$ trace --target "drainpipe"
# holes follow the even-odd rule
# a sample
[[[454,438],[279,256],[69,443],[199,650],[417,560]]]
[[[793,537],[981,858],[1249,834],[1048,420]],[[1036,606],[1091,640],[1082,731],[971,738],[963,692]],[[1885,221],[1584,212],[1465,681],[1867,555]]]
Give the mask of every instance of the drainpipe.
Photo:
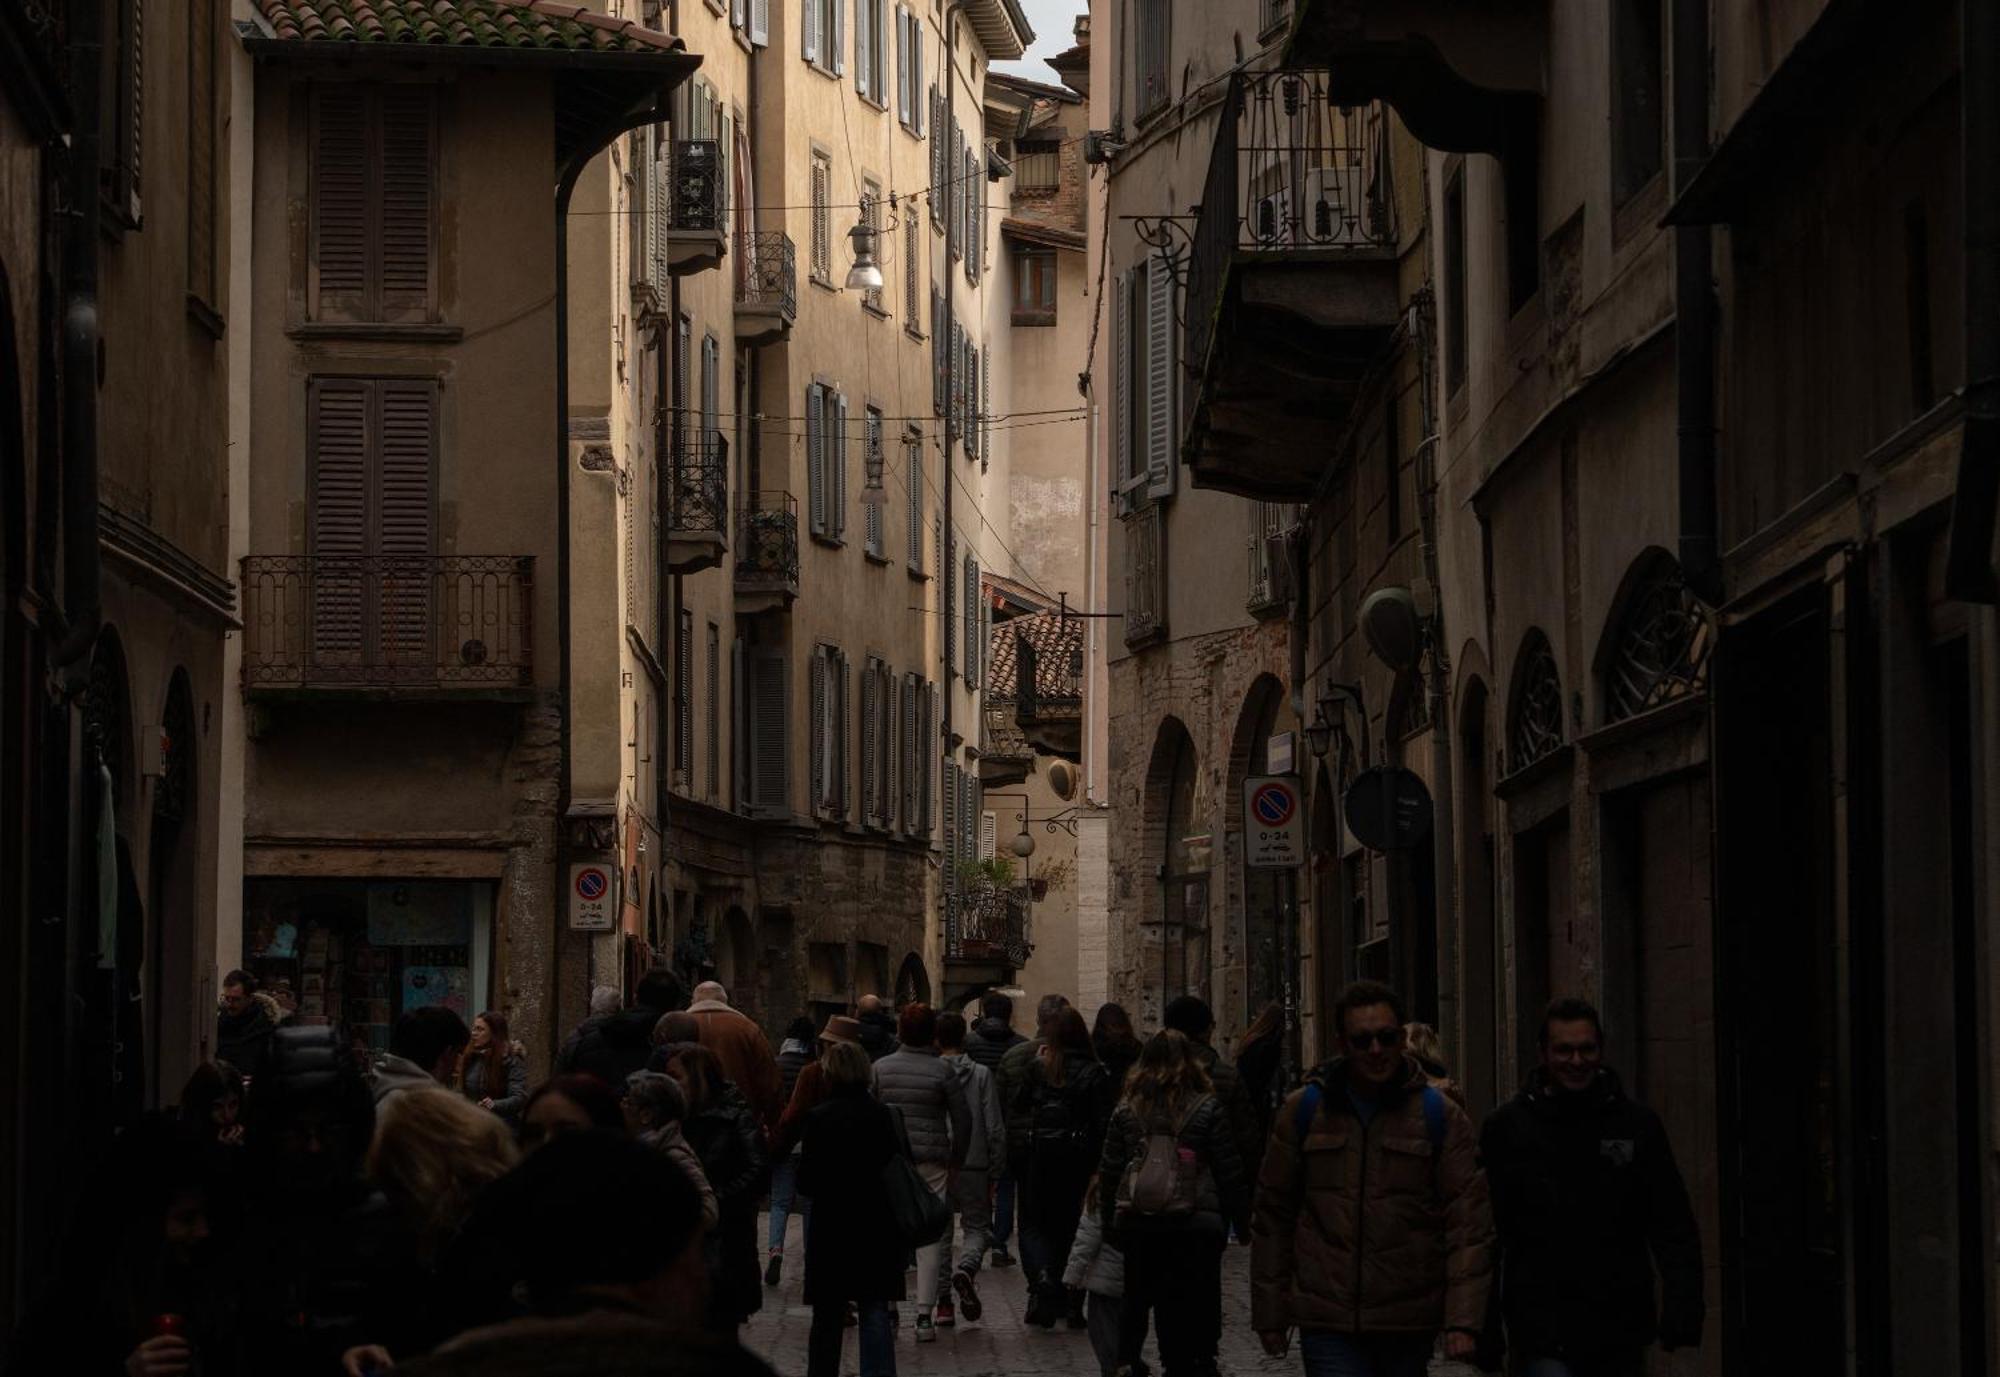
[[[1963,316],[1965,363],[1963,439],[1952,512],[1946,566],[1947,596],[1989,604],[2000,600],[1992,558],[1996,503],[2000,498],[2000,166],[2000,85],[2000,19],[1989,0],[1961,0],[1962,177],[1965,245]]]
[[[1680,509],[1679,559],[1687,585],[1705,604],[1719,605],[1724,591],[1719,557],[1716,458],[1715,346],[1716,308],[1712,278],[1712,228],[1707,225],[1681,225],[1675,230],[1678,481]],[[1709,0],[1675,0],[1672,15],[1673,148],[1676,194],[1684,193],[1708,157]],[[1979,8],[1980,0],[1966,0],[1968,10]]]
[[[81,693],[88,679],[88,661],[101,621],[100,557],[98,526],[98,381],[101,343],[98,292],[101,133],[100,128],[101,16],[96,5],[73,6],[70,48],[77,87],[63,268],[61,465],[63,596],[63,633],[49,654],[52,667],[63,670],[64,690],[72,696]]]
[[[954,532],[953,491],[956,485],[952,451],[955,415],[951,394],[957,366],[956,350],[950,347],[950,326],[953,318],[954,288],[953,250],[955,245],[956,218],[951,212],[950,180],[963,172],[952,167],[942,185],[946,194],[942,310],[940,346],[946,355],[943,394],[944,419],[941,434],[941,504],[940,561],[943,571],[939,589],[943,619],[956,614],[945,592],[955,577],[963,579],[962,567],[955,569],[950,547]],[[941,115],[943,128],[932,132],[935,138],[948,133],[956,102],[956,27],[967,0],[954,0],[944,14],[946,56],[943,81],[947,100]],[[940,727],[944,758],[948,764],[952,760],[954,635],[943,635],[943,689]],[[942,808],[944,865],[955,866],[955,806]],[[950,955],[950,924],[947,917],[942,945],[947,960]],[[941,620],[940,631],[949,623]]]

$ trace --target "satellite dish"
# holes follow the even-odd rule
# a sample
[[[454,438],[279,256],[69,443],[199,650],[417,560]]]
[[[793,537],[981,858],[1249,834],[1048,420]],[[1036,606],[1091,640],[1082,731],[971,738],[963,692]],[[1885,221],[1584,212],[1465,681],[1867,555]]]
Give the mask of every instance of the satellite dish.
[[[1064,761],[1056,761],[1050,765],[1048,772],[1048,781],[1051,789],[1058,797],[1067,802],[1074,798],[1078,784],[1076,767]]]
[[[1421,653],[1422,631],[1415,600],[1409,589],[1401,587],[1388,587],[1370,594],[1361,607],[1359,619],[1364,637],[1375,656],[1391,669],[1399,672],[1415,667]]]

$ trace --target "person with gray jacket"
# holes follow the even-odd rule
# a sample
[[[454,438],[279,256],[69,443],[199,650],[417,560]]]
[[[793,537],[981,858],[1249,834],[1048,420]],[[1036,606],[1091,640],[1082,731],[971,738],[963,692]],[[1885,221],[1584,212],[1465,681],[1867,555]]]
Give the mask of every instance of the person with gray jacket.
[[[963,1085],[954,1070],[937,1054],[937,1013],[927,1004],[913,1003],[903,1008],[898,1024],[898,1048],[874,1063],[873,1076],[876,1098],[900,1114],[918,1173],[935,1193],[949,1200],[949,1188],[971,1149],[974,1123]],[[916,1337],[920,1343],[935,1340],[934,1310],[939,1288],[939,1260],[943,1246],[941,1241],[917,1249],[918,1281]]]
[[[1120,1366],[1119,1359],[1124,1290],[1124,1257],[1119,1248],[1105,1237],[1098,1200],[1099,1183],[1094,1180],[1088,1191],[1062,1282],[1071,1291],[1084,1291],[1088,1297],[1087,1328],[1093,1350],[1099,1362],[1101,1377],[1114,1377]],[[1143,1371],[1143,1365],[1132,1370],[1135,1375]]]
[[[965,1160],[952,1187],[951,1202],[963,1236],[955,1267],[951,1255],[949,1229],[939,1259],[940,1289],[947,1279],[967,1320],[978,1322],[984,1309],[976,1288],[976,1278],[990,1240],[991,1212],[990,1183],[1007,1170],[1007,1138],[996,1076],[968,1053],[966,1020],[960,1015],[946,1012],[937,1019],[937,1044],[941,1059],[958,1079],[971,1112],[972,1130]],[[953,1323],[952,1301],[948,1294],[938,1304],[934,1322],[941,1327]]]

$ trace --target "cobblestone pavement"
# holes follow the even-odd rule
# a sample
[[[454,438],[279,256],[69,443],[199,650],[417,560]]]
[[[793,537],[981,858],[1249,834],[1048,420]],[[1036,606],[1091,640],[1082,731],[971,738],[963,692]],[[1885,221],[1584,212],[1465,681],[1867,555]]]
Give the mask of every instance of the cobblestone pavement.
[[[1048,1332],[1023,1323],[1026,1298],[1020,1268],[982,1271],[978,1284],[984,1307],[982,1322],[973,1325],[960,1317],[954,1328],[939,1330],[936,1342],[919,1345],[914,1337],[915,1300],[902,1304],[896,1356],[898,1377],[1095,1377],[1098,1367],[1086,1333],[1059,1326]],[[790,1229],[781,1287],[766,1290],[764,1308],[741,1332],[744,1344],[769,1362],[782,1377],[804,1377],[811,1312],[802,1302],[803,1268],[802,1228],[795,1220]],[[1221,1377],[1250,1377],[1254,1374],[1296,1374],[1298,1360],[1266,1358],[1249,1326],[1249,1249],[1232,1245],[1224,1259],[1223,1332],[1220,1356]],[[858,1365],[855,1330],[848,1329],[842,1371],[851,1377]],[[909,1294],[914,1298],[915,1274],[909,1276]],[[764,1220],[760,1215],[758,1238],[764,1238]]]

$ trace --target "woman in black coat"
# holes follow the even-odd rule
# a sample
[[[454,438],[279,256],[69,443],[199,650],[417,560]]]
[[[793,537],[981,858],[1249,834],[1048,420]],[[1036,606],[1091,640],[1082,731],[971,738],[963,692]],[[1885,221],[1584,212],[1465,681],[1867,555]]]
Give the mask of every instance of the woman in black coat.
[[[895,1358],[890,1306],[904,1298],[904,1277],[909,1248],[896,1230],[883,1170],[903,1149],[896,1118],[871,1094],[872,1066],[865,1051],[854,1043],[830,1043],[820,1061],[829,1097],[805,1116],[797,1186],[815,1202],[806,1240],[805,1302],[813,1308],[806,1377],[839,1377],[847,1303],[854,1302],[860,1311],[860,1377],[895,1377]]]
[[[710,1328],[734,1339],[736,1328],[762,1307],[762,1291],[756,1229],[758,1206],[770,1179],[764,1141],[753,1110],[724,1074],[715,1054],[698,1044],[676,1044],[668,1054],[666,1070],[682,1087],[689,1106],[682,1124],[683,1134],[699,1159],[715,1195],[719,1219],[706,1244],[712,1283],[709,1311]]]

